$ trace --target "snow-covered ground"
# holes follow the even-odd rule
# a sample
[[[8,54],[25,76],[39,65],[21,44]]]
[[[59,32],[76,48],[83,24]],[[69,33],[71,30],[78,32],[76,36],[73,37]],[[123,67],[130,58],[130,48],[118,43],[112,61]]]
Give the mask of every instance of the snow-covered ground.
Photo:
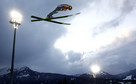
[[[132,80],[132,75],[128,75],[130,76],[125,76],[127,77],[122,80]]]

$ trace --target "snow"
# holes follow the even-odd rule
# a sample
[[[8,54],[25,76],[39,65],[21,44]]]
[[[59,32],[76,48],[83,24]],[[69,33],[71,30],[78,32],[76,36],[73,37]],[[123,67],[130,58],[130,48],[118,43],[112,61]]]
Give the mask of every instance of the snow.
[[[119,82],[121,84],[125,84],[123,82]]]
[[[31,75],[28,74],[24,74],[23,77],[27,77]]]
[[[28,67],[23,67],[17,70],[22,71],[29,69]]]
[[[2,75],[10,73],[10,69],[9,71],[8,68],[2,68],[4,69],[0,69],[0,75]]]
[[[132,80],[132,75],[128,75],[130,76],[126,76],[126,78],[122,80]],[[128,83],[120,83],[123,84],[133,84],[130,82],[126,82]]]
[[[107,75],[107,73],[106,73],[102,71],[102,72],[99,73],[102,75]]]
[[[77,79],[75,78],[71,78],[71,81]]]
[[[31,75],[28,74],[24,74],[22,75],[16,77],[18,78],[27,77]]]
[[[132,79],[132,75],[128,75],[130,76],[125,76],[127,77],[122,80],[131,80]]]

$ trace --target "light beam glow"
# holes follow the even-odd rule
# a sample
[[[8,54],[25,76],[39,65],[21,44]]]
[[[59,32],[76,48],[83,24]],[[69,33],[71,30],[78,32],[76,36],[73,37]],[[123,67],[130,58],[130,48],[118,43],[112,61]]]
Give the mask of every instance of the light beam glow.
[[[90,68],[92,73],[96,74],[100,71],[100,67],[97,65],[92,65]]]
[[[22,20],[22,15],[18,12],[16,10],[12,10],[10,14],[11,18],[11,21],[17,23],[19,23],[20,24]]]

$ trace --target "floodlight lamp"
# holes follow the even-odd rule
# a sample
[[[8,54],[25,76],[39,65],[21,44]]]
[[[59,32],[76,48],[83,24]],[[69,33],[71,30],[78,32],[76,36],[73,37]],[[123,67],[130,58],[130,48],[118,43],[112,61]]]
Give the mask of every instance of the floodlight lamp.
[[[10,23],[13,24],[14,28],[18,28],[19,25],[21,25],[22,17],[22,15],[18,12],[14,10],[12,12],[11,10],[10,16],[11,14],[11,18]]]
[[[100,67],[97,65],[92,65],[91,68],[92,73],[96,74],[100,72]]]

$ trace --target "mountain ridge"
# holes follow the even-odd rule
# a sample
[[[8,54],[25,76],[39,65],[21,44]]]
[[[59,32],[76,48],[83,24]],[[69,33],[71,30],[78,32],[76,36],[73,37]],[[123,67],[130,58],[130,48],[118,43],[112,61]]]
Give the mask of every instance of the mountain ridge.
[[[87,73],[81,74],[77,76],[78,75],[69,75],[54,73],[48,73],[38,72],[30,69],[30,68],[26,66],[24,67],[19,68],[15,70],[14,71],[14,84],[31,84],[29,83],[36,84],[58,84],[59,82],[64,80],[65,79],[67,80],[69,84],[71,84],[74,80],[75,84],[91,84],[88,82],[93,82],[93,75],[89,73],[89,74]],[[107,81],[107,79],[122,80],[135,80],[136,78],[136,69],[132,70],[131,70],[125,73],[126,72],[116,75],[112,75],[106,72],[101,71],[100,73],[96,75],[97,78],[101,80],[99,81],[102,81],[106,79]],[[10,80],[10,73],[2,75],[0,75],[0,84],[9,84]]]

